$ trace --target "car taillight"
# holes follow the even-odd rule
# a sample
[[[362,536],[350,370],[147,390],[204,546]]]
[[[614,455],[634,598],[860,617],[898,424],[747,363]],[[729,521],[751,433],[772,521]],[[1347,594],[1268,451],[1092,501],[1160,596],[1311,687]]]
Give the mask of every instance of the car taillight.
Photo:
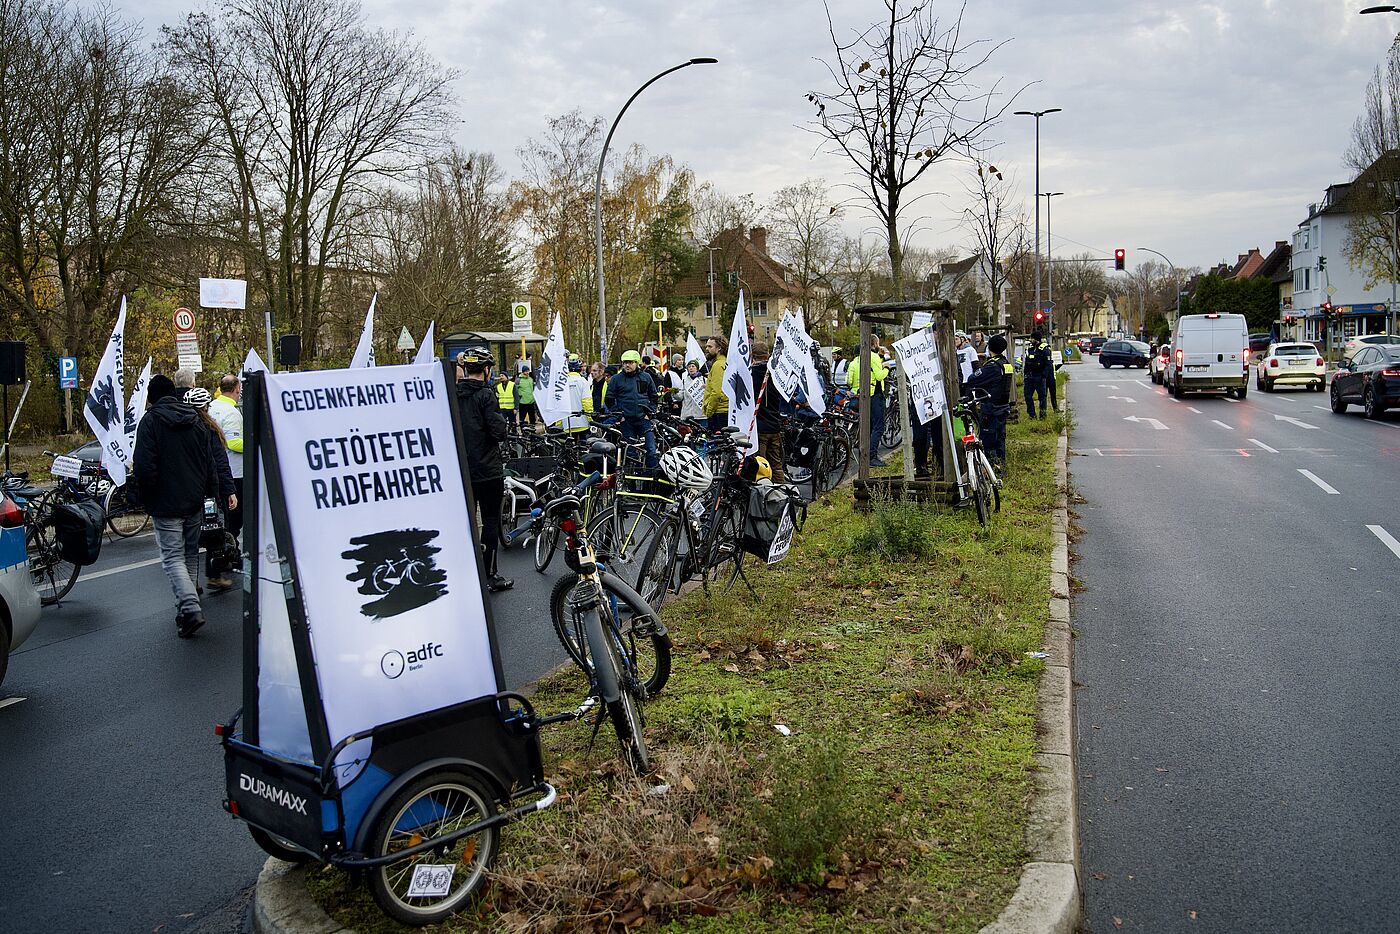
[[[1184,359],[1184,350],[1180,349],[1176,349],[1176,361],[1179,367],[1181,365]]]
[[[1276,368],[1279,366],[1279,362],[1277,358],[1270,358],[1268,361],[1268,366],[1271,368]]]
[[[1315,363],[1316,366],[1321,367],[1325,367],[1325,360],[1321,357],[1317,357]]]
[[[1381,374],[1386,377],[1400,377],[1400,369],[1382,369]]]
[[[16,503],[7,496],[2,496],[0,500],[0,527],[7,528],[16,528],[22,526],[24,521],[24,512]]]

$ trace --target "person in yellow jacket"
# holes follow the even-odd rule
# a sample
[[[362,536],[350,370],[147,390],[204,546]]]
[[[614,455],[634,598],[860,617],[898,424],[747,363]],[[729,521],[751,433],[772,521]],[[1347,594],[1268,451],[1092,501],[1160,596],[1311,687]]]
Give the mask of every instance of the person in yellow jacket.
[[[862,373],[870,385],[871,406],[870,413],[870,431],[869,464],[876,467],[882,467],[886,464],[878,455],[880,438],[883,433],[886,404],[886,382],[888,375],[888,369],[878,353],[873,350],[868,351],[866,361],[862,361],[857,348],[847,370],[848,383],[852,391],[860,393]],[[868,368],[862,365],[868,361]]]
[[[508,426],[513,428],[515,424],[515,411],[516,407],[514,382],[503,372],[498,375],[495,389],[499,408]]]
[[[702,410],[708,421],[708,427],[713,431],[724,427],[728,420],[728,397],[722,390],[728,344],[727,338],[720,336],[708,338],[704,350],[708,363],[708,370],[702,404]]]

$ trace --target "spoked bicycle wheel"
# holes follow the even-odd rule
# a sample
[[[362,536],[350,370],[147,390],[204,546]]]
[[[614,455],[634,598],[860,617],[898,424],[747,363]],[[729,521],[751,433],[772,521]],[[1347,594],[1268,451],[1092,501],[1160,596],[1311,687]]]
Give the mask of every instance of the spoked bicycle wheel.
[[[31,574],[42,605],[46,606],[55,604],[70,592],[80,571],[80,566],[61,557],[55,523],[51,513],[30,528],[25,536]]]
[[[104,514],[107,526],[114,535],[123,538],[129,538],[149,528],[151,521],[149,514],[141,507],[132,503],[127,496],[127,486],[110,486],[103,499]]]
[[[605,702],[606,710],[623,751],[624,758],[636,774],[643,775],[650,771],[638,685],[634,684],[622,657],[616,640],[607,633],[599,615],[592,610],[586,612],[584,635],[590,650],[590,656],[598,661],[592,668],[592,677],[599,694]]]
[[[979,523],[984,527],[988,525],[990,518],[990,481],[983,473],[981,466],[974,452],[968,454],[967,467],[972,495]]]
[[[680,588],[676,577],[677,557],[681,535],[681,524],[673,515],[664,518],[660,527],[652,539],[642,564],[637,590],[650,606],[659,610],[664,602],[669,591]]]
[[[587,527],[592,536],[592,540],[598,553],[606,556],[606,567],[633,586],[640,582],[649,545],[661,523],[658,510],[650,504],[639,504],[620,496],[609,509],[589,520]]]
[[[978,460],[982,474],[991,493],[993,512],[999,512],[1001,505],[1001,497],[1000,493],[1001,485],[986,455],[985,450],[979,449]]]
[[[744,553],[740,543],[743,520],[743,509],[737,502],[728,502],[721,505],[721,512],[716,519],[717,524],[711,540],[708,567],[710,578],[721,585],[723,592],[727,592],[733,588],[740,575]]]
[[[384,912],[401,923],[417,926],[440,922],[466,905],[482,885],[499,848],[499,830],[493,826],[417,855],[370,870],[370,889],[375,900]],[[446,770],[430,772],[409,783],[391,799],[376,821],[370,836],[370,850],[374,856],[388,855],[464,828],[496,814],[496,801],[479,778],[465,771]]]
[[[821,467],[819,474],[819,489],[823,492],[829,492],[836,488],[844,479],[849,469],[851,461],[851,450],[849,442],[843,434],[833,433],[824,446]]]
[[[534,565],[537,572],[543,573],[549,565],[557,547],[560,533],[558,522],[552,519],[547,518],[542,521],[540,529],[535,538],[534,545]]]
[[[611,574],[604,573],[603,578],[605,613],[609,615],[647,697],[655,696],[665,687],[671,672],[671,641],[655,612],[635,590]],[[556,634],[573,661],[585,672],[592,672],[585,624],[594,584],[571,573],[557,580],[550,596],[550,613]]]

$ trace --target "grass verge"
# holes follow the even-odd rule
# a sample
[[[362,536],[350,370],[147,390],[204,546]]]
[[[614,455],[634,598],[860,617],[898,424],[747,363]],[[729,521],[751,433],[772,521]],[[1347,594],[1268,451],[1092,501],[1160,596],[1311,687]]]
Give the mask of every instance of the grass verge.
[[[971,512],[882,503],[868,516],[854,512],[848,488],[814,505],[789,559],[773,568],[748,568],[762,602],[736,593],[707,599],[698,591],[663,612],[675,642],[676,669],[666,690],[647,707],[647,736],[657,771],[644,780],[623,773],[607,726],[592,745],[586,724],[557,727],[545,734],[546,774],[561,792],[558,805],[508,828],[491,881],[474,907],[441,926],[450,931],[574,931],[638,929],[669,932],[974,931],[995,918],[1019,882],[1036,738],[1036,681],[1044,663],[1026,655],[1040,648],[1046,619],[1055,486],[1053,463],[1061,416],[1041,421],[1022,419],[1008,433],[1009,466],[1002,511],[984,531]],[[351,876],[329,869],[312,871],[308,889],[338,923],[366,932],[395,929]],[[587,684],[571,670],[541,684],[533,702],[541,712],[572,708]]]

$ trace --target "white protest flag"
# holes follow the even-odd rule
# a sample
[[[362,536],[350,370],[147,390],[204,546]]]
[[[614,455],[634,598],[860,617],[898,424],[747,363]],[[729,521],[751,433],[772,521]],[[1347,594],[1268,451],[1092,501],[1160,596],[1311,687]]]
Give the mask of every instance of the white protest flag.
[[[926,328],[914,332],[902,339],[894,342],[894,347],[899,359],[899,363],[910,382],[910,396],[920,423],[925,424],[942,415],[946,407],[946,402],[939,358],[933,328]]]
[[[84,404],[84,417],[96,436],[101,448],[101,462],[117,486],[126,483],[128,464],[125,424],[123,365],[123,349],[126,301],[123,296],[118,319],[95,374]]]
[[[730,334],[726,366],[723,379],[728,400],[728,425],[743,428],[749,437],[748,452],[752,453],[758,449],[758,434],[756,422],[757,406],[751,372],[751,350],[747,327],[743,293],[741,289]]]
[[[129,464],[133,458],[137,427],[145,411],[149,384],[152,374],[153,359],[149,357],[133,388],[132,393],[125,410],[124,428],[127,460]]]
[[[693,361],[698,363],[703,367],[706,361],[703,349],[692,332],[687,331],[686,342],[685,361],[687,364]]]
[[[549,333],[549,337],[543,350],[536,378],[535,401],[541,418],[547,426],[562,421],[572,415],[569,393],[569,375],[567,351],[565,347],[561,317],[555,314]]]
[[[349,366],[353,368],[375,366],[373,343],[374,311],[378,293],[374,293],[368,310],[360,339]]]
[[[774,349],[769,365],[769,377],[780,394],[790,402],[803,401],[819,414],[825,413],[825,399],[811,353],[813,342],[805,330],[800,312],[789,311],[780,322]]]
[[[437,358],[434,346],[435,334],[435,322],[430,322],[422,341],[415,355],[414,364],[424,364],[433,362]]]
[[[257,372],[267,372],[267,366],[255,349],[250,348],[241,371],[242,373]]]

